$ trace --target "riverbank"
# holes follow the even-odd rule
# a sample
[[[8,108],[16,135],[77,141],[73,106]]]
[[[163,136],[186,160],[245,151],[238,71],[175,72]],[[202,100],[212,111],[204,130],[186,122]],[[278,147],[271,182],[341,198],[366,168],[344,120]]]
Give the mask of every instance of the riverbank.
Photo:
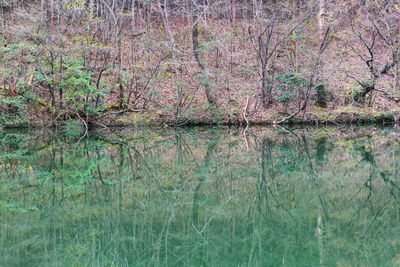
[[[84,122],[79,120],[53,121],[49,118],[48,122],[30,120],[28,121],[11,121],[0,126],[4,128],[19,128],[23,129],[30,128],[41,128],[62,127],[71,128],[87,127],[93,129],[97,128],[118,127],[181,127],[204,126],[216,126],[221,125],[242,127],[251,126],[288,125],[350,125],[355,124],[370,125],[381,125],[397,123],[400,121],[400,110],[389,111],[385,110],[373,109],[370,107],[361,107],[348,106],[333,110],[316,108],[313,110],[302,113],[297,116],[290,117],[290,114],[283,114],[279,112],[271,113],[262,118],[255,116],[246,119],[243,114],[235,116],[227,113],[209,114],[200,117],[183,117],[177,118],[176,116],[159,113],[147,112],[127,112],[119,114],[107,119],[106,123],[92,122]]]

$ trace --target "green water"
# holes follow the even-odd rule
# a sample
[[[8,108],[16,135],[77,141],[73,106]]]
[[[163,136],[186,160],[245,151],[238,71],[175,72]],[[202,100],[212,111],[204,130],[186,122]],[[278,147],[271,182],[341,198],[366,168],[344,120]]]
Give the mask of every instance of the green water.
[[[320,128],[289,130],[281,128],[220,129],[193,128],[188,130],[178,129],[148,130],[117,130],[89,133],[89,138],[42,131],[25,133],[19,132],[0,132],[0,266],[303,266],[400,266],[400,138],[398,128]]]

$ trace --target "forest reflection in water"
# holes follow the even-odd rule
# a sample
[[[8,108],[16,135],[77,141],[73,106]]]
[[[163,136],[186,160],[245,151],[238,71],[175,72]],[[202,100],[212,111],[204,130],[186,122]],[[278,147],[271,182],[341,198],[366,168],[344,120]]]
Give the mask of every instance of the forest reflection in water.
[[[218,128],[203,128],[160,130],[114,130],[110,132],[90,133],[90,137],[84,140],[60,134],[37,132],[0,132],[0,265],[157,266],[193,265],[198,266],[275,266],[345,265],[392,266],[400,263],[400,179],[400,139],[397,128],[371,128],[313,128],[307,129],[263,128],[238,129]]]

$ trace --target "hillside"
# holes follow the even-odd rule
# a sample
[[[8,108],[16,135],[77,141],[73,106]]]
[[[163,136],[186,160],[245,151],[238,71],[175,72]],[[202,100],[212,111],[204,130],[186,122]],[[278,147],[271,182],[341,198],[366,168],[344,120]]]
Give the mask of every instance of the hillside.
[[[399,56],[400,36],[399,24],[400,18],[399,4],[395,1],[370,2],[358,1],[261,1],[258,5],[251,1],[222,1],[206,2],[195,0],[142,1],[80,0],[22,1],[11,0],[0,3],[1,17],[0,40],[0,123],[5,127],[41,126],[79,124],[89,127],[106,127],[110,125],[154,125],[222,124],[317,123],[372,122],[397,121],[400,116],[399,102],[400,76]]]

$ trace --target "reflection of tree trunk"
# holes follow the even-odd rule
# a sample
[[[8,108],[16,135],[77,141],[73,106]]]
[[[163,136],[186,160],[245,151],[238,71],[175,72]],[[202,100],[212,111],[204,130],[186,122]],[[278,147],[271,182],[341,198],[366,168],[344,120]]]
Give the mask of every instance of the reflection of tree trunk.
[[[317,219],[317,229],[318,241],[318,245],[320,261],[320,265],[323,266],[324,264],[324,257],[323,244],[322,227],[322,213],[320,209],[319,212]]]
[[[326,137],[324,137],[319,139],[318,138],[317,144],[316,151],[317,149],[316,155],[317,165],[320,169],[321,168],[323,167],[325,152],[326,154]]]
[[[400,189],[394,181],[387,177],[387,174],[379,169],[379,167],[376,162],[373,154],[372,151],[367,151],[365,147],[366,146],[362,146],[359,148],[362,156],[362,160],[367,162],[370,166],[370,174],[369,178],[364,184],[364,186],[368,189],[369,193],[367,198],[365,202],[370,204],[371,211],[374,216],[374,213],[375,215],[373,206],[371,200],[373,190],[372,177],[376,177],[376,173],[379,173],[380,178],[381,177],[385,184],[389,185],[391,188],[390,193],[398,202],[398,194],[400,191]],[[362,208],[358,209],[361,210]]]
[[[266,178],[269,171],[268,164],[268,160],[272,159],[271,158],[271,147],[273,143],[268,138],[264,138],[262,141],[261,152],[261,179],[259,188],[259,208],[258,206],[260,213],[262,210],[261,205],[265,200],[266,209],[269,216],[270,216],[270,210],[268,198],[268,193],[267,178]]]
[[[192,217],[193,223],[196,227],[198,224],[198,211],[199,207],[200,191],[201,187],[204,182],[204,181],[208,180],[210,171],[210,165],[211,157],[214,153],[216,149],[216,142],[212,141],[210,141],[208,145],[206,155],[204,159],[204,165],[203,167],[204,171],[204,175],[202,175],[197,186],[194,191],[193,202]]]
[[[177,151],[178,155],[177,170],[178,175],[177,175],[179,179],[179,182],[182,186],[184,183],[184,179],[182,174],[183,156],[182,142],[181,139],[182,138],[180,134],[178,133],[176,133],[175,137],[176,141]]]
[[[127,151],[127,153],[129,157],[129,162],[131,170],[132,180],[138,179],[137,178],[137,176],[135,179],[135,169],[133,165],[134,161],[134,159],[132,157],[131,152],[128,146]]]
[[[49,173],[53,172],[52,171],[54,167],[55,168],[56,149],[54,147],[52,150],[51,164],[50,162]],[[52,206],[54,206],[56,197],[55,194],[55,184],[54,186],[55,181],[54,176],[52,176],[52,180],[53,184],[52,189]]]
[[[323,237],[323,219],[328,220],[328,214],[323,201],[320,191],[320,179],[318,179],[318,174],[323,167],[324,163],[324,159],[326,152],[326,138],[322,138],[318,139],[316,146],[315,168],[313,167],[311,155],[310,155],[307,142],[305,135],[303,134],[302,139],[304,146],[304,150],[309,160],[309,166],[311,175],[313,182],[316,187],[318,198],[318,206],[317,225],[316,229],[317,233],[317,238],[318,246],[320,261],[320,265],[324,265],[324,260]]]
[[[122,200],[123,202],[122,195],[122,181],[123,171],[124,157],[123,153],[124,153],[123,147],[124,146],[120,145],[120,149],[119,154],[120,154],[118,170],[119,182],[119,209],[121,212],[122,208]]]
[[[317,226],[318,244],[320,260],[320,265],[323,266],[324,264],[324,260],[323,239],[323,220],[323,216],[324,208],[322,199],[318,187],[318,192],[319,202],[318,209]],[[318,139],[317,143],[316,162],[316,174],[318,175],[319,170],[323,168],[324,162],[324,158],[326,151],[326,137]],[[319,183],[317,180],[317,185],[319,188]]]
[[[60,149],[60,171],[61,175],[60,176],[60,180],[62,184],[62,188],[61,195],[62,193],[61,199],[61,203],[63,203],[64,199],[64,180],[63,182],[64,174],[64,155],[63,144],[61,144],[59,145]]]
[[[193,199],[192,218],[193,224],[197,229],[199,225],[198,211],[199,213],[199,203],[201,195],[200,194],[201,187],[204,182],[208,180],[210,172],[212,155],[213,155],[217,147],[217,143],[214,141],[209,141],[205,158],[204,159],[204,165],[203,167],[204,171],[204,175],[201,176],[199,180],[199,184],[197,186],[194,191]],[[204,260],[204,246],[200,246],[199,251],[199,261],[201,266],[206,266],[207,264]]]

